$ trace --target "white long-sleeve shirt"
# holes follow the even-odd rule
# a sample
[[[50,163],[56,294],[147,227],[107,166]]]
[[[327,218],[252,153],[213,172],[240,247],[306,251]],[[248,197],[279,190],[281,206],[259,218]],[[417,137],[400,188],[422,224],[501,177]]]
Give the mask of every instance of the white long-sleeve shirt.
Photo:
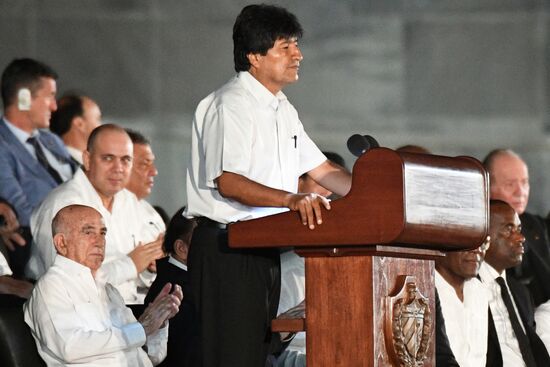
[[[465,281],[463,290],[464,296],[464,303],[459,299],[454,288],[436,271],[435,274],[435,283],[439,296],[447,334],[451,348],[456,359],[460,366],[477,367],[475,366],[484,367],[486,363],[488,328],[488,297],[485,288],[477,278],[473,278]]]
[[[25,321],[29,326],[37,344],[38,351],[49,367],[54,366],[107,366],[149,367],[162,361],[166,355],[166,344],[168,333],[168,327],[163,328],[147,339],[144,329],[137,321],[116,289],[109,284],[104,285],[93,278],[89,268],[62,256],[57,256],[52,266],[42,278],[37,282],[30,298],[24,305],[24,313]],[[147,354],[141,347],[146,344]]]
[[[33,239],[31,250],[31,256],[26,269],[27,276],[36,280],[43,275],[53,263],[56,253],[52,238],[51,224],[54,216],[61,208],[73,204],[80,204],[95,208],[102,216],[107,227],[106,244],[106,254],[104,262],[97,274],[98,279],[113,284],[121,294],[127,304],[143,303],[144,295],[138,293],[138,287],[149,287],[155,277],[144,272],[138,276],[137,270],[132,260],[128,255],[140,242],[144,244],[153,241],[165,228],[164,224],[160,218],[153,220],[144,208],[143,200],[139,201],[134,194],[125,189],[115,194],[111,212],[105,208],[98,194],[82,170],[78,170],[72,179],[53,190],[46,198],[38,208],[33,211],[31,218],[31,228]]]
[[[500,276],[506,280],[506,272],[504,271],[500,274],[491,266],[487,263],[483,262],[480,268],[479,275],[488,292],[489,304],[491,311],[501,350],[504,367],[517,367],[526,366],[521,353],[518,341],[513,330],[510,320],[508,311],[502,298],[500,285],[494,280]],[[519,321],[521,326],[525,329],[513,298],[512,296],[512,301]]]

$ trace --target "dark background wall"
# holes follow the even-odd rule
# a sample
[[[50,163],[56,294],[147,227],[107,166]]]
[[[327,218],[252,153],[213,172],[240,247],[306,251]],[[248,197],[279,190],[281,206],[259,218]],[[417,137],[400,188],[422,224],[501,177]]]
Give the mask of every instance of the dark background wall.
[[[301,46],[304,55],[298,83],[285,90],[297,108],[308,132],[321,148],[342,153],[351,167],[353,160],[345,145],[347,138],[354,133],[370,133],[383,145],[393,148],[408,143],[420,144],[441,155],[470,155],[480,159],[490,150],[497,147],[510,147],[522,154],[529,164],[532,181],[530,210],[545,215],[550,208],[549,101],[549,1],[533,0],[302,0],[304,1],[276,1],[296,14],[306,30]],[[13,58],[28,56],[43,60],[59,71],[58,91],[80,90],[96,99],[103,110],[105,122],[115,122],[141,130],[152,139],[160,173],[150,201],[164,206],[171,213],[185,203],[185,168],[189,153],[190,129],[194,108],[203,97],[233,76],[231,30],[236,15],[247,2],[226,0],[185,1],[177,0],[0,0],[0,64],[2,68]]]

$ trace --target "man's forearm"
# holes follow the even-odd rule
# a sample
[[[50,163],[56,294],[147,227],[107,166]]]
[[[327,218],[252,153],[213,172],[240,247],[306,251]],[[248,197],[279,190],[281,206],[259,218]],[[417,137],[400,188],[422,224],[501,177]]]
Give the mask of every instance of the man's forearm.
[[[248,206],[263,207],[287,207],[289,199],[290,193],[263,185],[253,181],[241,175],[225,171],[217,179],[218,190],[223,197],[231,199]]]
[[[325,188],[341,196],[343,196],[347,194],[351,188],[352,176],[346,169],[328,160],[322,164],[307,173],[316,181],[316,182]]]

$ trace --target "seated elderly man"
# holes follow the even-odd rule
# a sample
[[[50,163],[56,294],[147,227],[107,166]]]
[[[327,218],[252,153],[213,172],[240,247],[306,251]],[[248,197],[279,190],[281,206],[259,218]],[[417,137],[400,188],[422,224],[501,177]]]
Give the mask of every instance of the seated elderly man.
[[[37,283],[28,301],[24,307],[25,321],[29,326],[35,339],[39,353],[49,366],[150,366],[160,363],[165,356],[168,330],[167,321],[177,313],[183,296],[180,286],[176,285],[170,294],[171,283],[166,285],[137,321],[119,293],[112,285],[102,283],[95,278],[105,256],[105,237],[107,229],[100,213],[93,208],[81,205],[70,205],[60,210],[53,219],[52,225],[54,245],[59,255],[46,273]]]

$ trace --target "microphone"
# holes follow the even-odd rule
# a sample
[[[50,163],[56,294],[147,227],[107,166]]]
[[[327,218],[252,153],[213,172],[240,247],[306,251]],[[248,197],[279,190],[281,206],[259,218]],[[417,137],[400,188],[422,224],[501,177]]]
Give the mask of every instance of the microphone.
[[[369,142],[370,146],[371,147],[367,149],[376,148],[380,147],[380,146],[376,139],[373,137],[369,135],[364,135],[364,138]]]
[[[370,148],[370,144],[366,138],[362,135],[358,134],[354,134],[348,138],[347,143],[348,150],[354,155],[358,157],[360,156]]]
[[[354,155],[358,157],[370,149],[379,147],[379,143],[370,135],[366,135],[354,134],[347,140],[347,146],[350,152]]]

